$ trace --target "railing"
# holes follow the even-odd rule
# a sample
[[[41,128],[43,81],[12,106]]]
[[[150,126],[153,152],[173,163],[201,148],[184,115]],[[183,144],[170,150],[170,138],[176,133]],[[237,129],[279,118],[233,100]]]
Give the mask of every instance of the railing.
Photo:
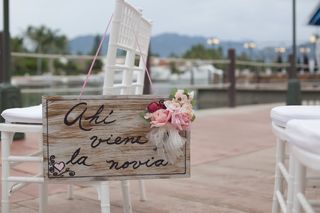
[[[267,63],[255,61],[250,61],[236,60],[234,57],[235,69],[233,70],[235,73],[236,85],[235,89],[239,88],[258,89],[274,87],[278,87],[285,90],[287,78],[287,74],[290,68],[290,63]],[[223,74],[218,81],[213,81],[206,84],[209,86],[219,85],[221,87],[226,87],[222,85],[227,85],[228,88],[231,88],[229,68],[232,60],[230,58],[226,59],[198,60],[200,59],[168,58],[151,57],[150,60],[152,66],[168,66],[173,63],[177,66],[186,65],[193,67],[197,67],[204,65],[212,64],[217,68],[223,70]],[[92,60],[93,56],[91,55],[74,55],[52,54],[22,53],[12,52],[12,58],[30,58],[53,61],[58,59],[75,60]],[[319,67],[313,67],[319,71],[315,72],[303,72],[303,70],[308,70],[310,66],[301,64],[296,64],[297,70],[302,70],[297,74],[301,81],[302,88],[309,88],[318,87],[320,80]],[[32,94],[36,95],[45,94],[57,94],[66,92],[66,87],[56,87],[48,85],[44,88],[22,88],[22,94]],[[98,94],[102,85],[96,84],[90,84],[86,91],[93,94]],[[80,85],[73,85],[73,88],[67,87],[68,94],[75,94],[79,91]],[[303,103],[306,104],[319,104],[319,101],[312,98],[306,98]],[[76,77],[78,81],[82,79],[84,75]],[[105,56],[98,56],[98,59],[104,60]],[[123,60],[123,57],[119,57],[119,60]],[[193,84],[192,78],[189,84]],[[160,61],[165,63],[159,63]],[[195,85],[196,87],[201,85]]]
[[[40,59],[53,60],[57,59],[76,60],[92,60],[94,56],[92,55],[81,55],[59,54],[50,54],[32,53],[28,53],[12,52],[11,54],[13,58],[29,58]],[[236,65],[240,67],[244,67],[251,68],[253,72],[258,71],[262,68],[268,68],[272,69],[283,68],[285,73],[290,66],[290,64],[286,62],[284,63],[270,63],[251,61],[236,60]],[[174,62],[172,63],[188,63],[200,65],[207,64],[213,64],[217,66],[225,65],[229,65],[230,61],[229,59],[219,59],[205,60],[195,59],[175,58],[164,58],[168,63]],[[309,69],[309,65],[300,64],[296,64],[297,69]],[[105,59],[105,56],[98,56],[98,59],[103,60]],[[161,59],[156,57],[150,57],[153,59]],[[316,65],[313,69],[319,69]]]
[[[37,58],[44,59],[59,59],[63,58],[72,60],[75,59],[82,59],[89,60],[93,59],[94,56],[92,55],[76,55],[58,54],[50,54],[32,53],[28,53],[12,52],[11,55],[13,57],[33,58],[39,59]],[[99,56],[96,58],[101,59],[102,59],[106,56]]]

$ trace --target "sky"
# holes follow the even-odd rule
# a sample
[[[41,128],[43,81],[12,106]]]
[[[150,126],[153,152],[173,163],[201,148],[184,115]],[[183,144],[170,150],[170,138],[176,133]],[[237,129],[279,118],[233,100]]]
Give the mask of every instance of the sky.
[[[181,34],[193,36],[197,35],[209,37],[214,36],[224,40],[240,41],[251,40],[264,45],[275,45],[290,44],[292,36],[292,0],[127,0],[132,4],[143,9],[145,17],[154,21],[153,35],[168,32],[175,32]],[[20,35],[30,25],[38,26],[44,24],[54,29],[58,29],[70,38],[80,35],[103,33],[110,16],[114,8],[115,0],[10,0],[10,29],[12,35]],[[297,40],[300,42],[307,41],[310,35],[316,33],[320,33],[320,27],[315,27],[307,26],[308,19],[320,0],[297,0]],[[0,29],[3,29],[2,16],[0,18]],[[2,13],[2,0],[1,2],[1,15]]]

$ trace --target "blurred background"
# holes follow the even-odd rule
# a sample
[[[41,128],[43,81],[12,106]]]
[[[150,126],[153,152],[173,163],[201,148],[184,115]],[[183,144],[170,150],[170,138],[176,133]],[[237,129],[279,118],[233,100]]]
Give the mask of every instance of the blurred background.
[[[168,94],[172,87],[191,88],[197,92],[197,108],[209,108],[286,101],[289,78],[297,78],[300,83],[303,104],[317,104],[320,90],[320,44],[316,45],[320,34],[319,26],[320,8],[319,0],[223,0],[204,0],[200,1],[182,0],[169,1],[131,0],[132,4],[142,8],[145,16],[153,20],[153,34],[150,45],[149,67],[153,82],[150,92],[157,94]],[[71,0],[67,1],[59,0],[54,1],[42,0],[1,0],[0,31],[4,31],[7,22],[10,33],[10,59],[9,69],[3,66],[5,60],[1,57],[1,72],[6,74],[1,81],[9,83],[20,90],[22,94],[22,105],[27,106],[40,103],[42,94],[59,94],[63,95],[78,94],[108,21],[114,8],[114,1],[105,1],[99,0],[87,1]],[[103,81],[103,74],[108,36],[98,57],[85,94],[100,94]],[[4,50],[9,46],[2,41],[0,49]],[[120,53],[117,60],[123,60],[124,56]],[[0,38],[5,37],[5,32],[0,32]],[[6,23],[6,9],[9,19]],[[294,1],[296,7],[294,14],[293,10]],[[121,81],[120,74],[117,80]],[[1,51],[3,56],[6,51]]]

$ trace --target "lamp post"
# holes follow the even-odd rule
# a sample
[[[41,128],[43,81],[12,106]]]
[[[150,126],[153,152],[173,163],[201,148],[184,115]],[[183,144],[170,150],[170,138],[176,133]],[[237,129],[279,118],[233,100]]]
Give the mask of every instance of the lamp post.
[[[213,38],[209,38],[207,41],[207,44],[213,47],[212,54],[214,55],[211,57],[214,57],[215,53],[215,47],[219,45],[220,43],[220,39],[216,37],[211,37]],[[209,69],[208,71],[208,84],[212,83],[211,82],[211,74]],[[214,67],[214,64],[211,65]]]
[[[255,43],[252,41],[248,42],[245,42],[243,46],[244,46],[244,48],[249,50],[249,52],[251,60],[253,60],[253,50],[257,47],[256,43]]]
[[[319,38],[319,36],[315,34],[314,34],[309,37],[309,41],[312,47],[312,51],[310,51],[314,53],[313,54],[311,58],[309,59],[313,61],[313,65],[315,66],[313,70],[309,70],[313,73],[316,69],[317,65],[316,48],[316,45],[317,41]]]
[[[216,37],[211,37],[213,38],[209,38],[207,41],[207,44],[213,46],[213,47],[219,45],[220,43],[220,39]]]
[[[310,48],[306,47],[302,47],[298,49],[300,50],[299,51],[302,56],[302,60],[301,61],[303,66],[302,69],[304,71],[309,71],[307,70],[309,69],[304,66],[308,66],[309,63],[308,54],[310,52]]]
[[[216,37],[212,37],[208,39],[207,38],[207,43],[208,45],[213,47],[213,52],[212,50],[213,56],[214,58],[215,51],[215,47],[217,47],[220,43],[220,39]]]
[[[249,50],[249,56],[251,61],[253,61],[253,51],[256,47],[257,46],[256,43],[252,42],[254,41],[248,41],[250,42],[245,42],[243,46],[245,49]],[[258,70],[254,71],[253,71],[256,77],[256,82],[258,83],[260,81],[259,72]],[[251,69],[249,69],[250,71],[251,73]],[[254,68],[252,67],[251,67],[252,69]]]
[[[318,38],[318,35],[313,34],[313,36],[312,34],[309,38],[309,42],[312,44],[315,44]]]
[[[286,48],[282,47],[276,47],[278,48],[274,48],[276,49],[274,50],[277,55],[277,60],[276,62],[280,64],[284,63],[283,62],[282,58],[283,54],[284,53],[286,52]],[[281,72],[283,67],[282,66],[278,68],[278,72]]]
[[[300,105],[301,103],[301,98],[300,83],[298,77],[297,79],[296,66],[296,0],[292,0],[292,55],[290,58],[291,68],[288,77],[287,100],[286,99],[287,105]]]

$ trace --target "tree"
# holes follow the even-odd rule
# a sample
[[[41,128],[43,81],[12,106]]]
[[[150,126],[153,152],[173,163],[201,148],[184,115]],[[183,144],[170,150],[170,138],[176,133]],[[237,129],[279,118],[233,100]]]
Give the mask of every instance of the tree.
[[[171,73],[174,74],[179,74],[177,75],[181,74],[181,71],[177,68],[176,63],[172,61],[172,63],[171,61],[169,65]]]
[[[23,75],[27,73],[31,74],[35,74],[36,72],[37,65],[36,64],[36,60],[33,58],[16,57],[12,57],[11,64],[11,68],[14,75]],[[11,38],[11,48],[12,52],[27,52],[27,50],[24,45],[24,41],[23,37],[16,36]]]
[[[94,43],[92,49],[90,53],[91,55],[95,55],[101,41],[101,37],[98,35],[96,35],[94,39]],[[93,70],[96,71],[101,71],[103,66],[103,62],[100,59],[96,59],[95,63],[93,67]],[[89,64],[88,62],[88,70],[92,62],[91,60]],[[97,54],[100,55],[100,54],[101,53]]]
[[[193,46],[183,54],[183,58],[202,59],[219,59],[223,58],[222,50],[221,48],[215,49],[205,48],[202,44],[198,44]]]
[[[179,58],[179,56],[175,53],[171,52],[173,53],[170,53],[169,57],[172,58]]]
[[[246,61],[250,61],[250,57],[244,52],[240,52],[242,53],[237,57],[237,60]]]
[[[150,51],[150,54],[148,54],[149,56],[154,57],[160,57],[159,53],[157,53]],[[149,49],[150,49],[150,48],[149,47]]]
[[[30,25],[24,32],[22,36],[11,37],[11,46],[13,52],[27,52],[51,54],[64,54],[68,53],[68,40],[66,36],[62,34],[57,30],[53,30],[45,26],[35,27]],[[68,60],[62,61],[60,57],[60,59],[43,59],[39,58],[19,57],[13,57],[11,66],[14,74],[19,75],[31,74],[32,75],[36,74],[40,74],[44,71],[48,71],[55,74],[61,74],[72,75],[87,72],[87,65],[86,61],[80,60]]]
[[[26,48],[24,46],[24,39],[22,37],[16,36],[17,37],[12,37],[11,40],[11,51],[14,52],[26,52]]]
[[[52,30],[43,25],[39,27],[29,26],[25,32],[25,36],[30,40],[34,47],[34,52],[40,53],[63,54],[67,53],[67,38],[65,35],[61,35],[58,30]]]
[[[53,30],[43,25],[39,27],[29,26],[25,32],[25,34],[26,38],[30,41],[33,47],[35,53],[40,53],[59,54],[63,54],[67,53],[67,38],[65,35],[61,35],[58,30]],[[48,64],[49,70],[51,73],[55,72],[55,68],[57,68],[53,65],[55,64],[54,60],[50,59]],[[39,74],[43,71],[42,60],[39,58],[37,61],[37,66],[38,74]]]

